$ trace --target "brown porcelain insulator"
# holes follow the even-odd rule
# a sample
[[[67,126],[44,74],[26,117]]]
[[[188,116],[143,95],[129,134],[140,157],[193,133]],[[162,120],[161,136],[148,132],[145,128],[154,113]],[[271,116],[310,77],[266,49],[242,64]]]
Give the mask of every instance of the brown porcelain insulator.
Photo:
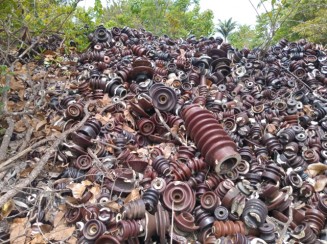
[[[314,163],[318,163],[320,160],[319,154],[314,150],[310,148],[311,149],[306,149],[306,150],[302,152],[302,156],[305,161],[309,164]]]
[[[229,190],[235,186],[233,182],[234,181],[232,181],[228,179],[227,179],[223,181],[219,183],[219,184],[215,190],[214,190],[216,194],[217,194],[220,199],[223,199],[226,194]]]
[[[146,136],[149,135],[153,134],[155,130],[155,125],[150,119],[142,118],[137,121],[137,125],[139,129],[139,131],[141,134]]]
[[[292,186],[294,190],[295,189],[300,189],[302,186],[303,182],[302,178],[298,174],[293,171],[292,171],[284,177],[284,186]]]
[[[187,131],[190,136],[195,142],[198,148],[205,158],[205,161],[215,168],[216,173],[225,173],[234,168],[241,158],[239,154],[236,149],[236,144],[229,138],[227,134],[222,128],[216,121],[213,116],[209,111],[203,109],[197,105],[192,105],[186,107],[182,112],[182,117],[184,120]]]
[[[311,198],[315,191],[314,186],[308,182],[304,181],[299,191],[299,195],[303,198],[307,199]],[[319,206],[317,206],[318,208],[319,210]],[[321,209],[320,210],[321,212]],[[326,215],[327,217],[327,214]]]
[[[173,181],[168,184],[163,195],[163,202],[165,206],[165,208],[170,210],[175,209],[173,210],[177,212],[181,212],[185,211],[189,212],[193,210],[195,205],[195,195],[192,189],[185,183],[181,181]]]
[[[69,119],[79,120],[83,118],[84,116],[84,104],[81,102],[76,102],[78,103],[74,103],[68,106],[65,112],[65,116]]]
[[[308,224],[301,224],[296,227],[293,232],[293,236],[296,236],[298,240],[305,244],[312,244],[316,243],[317,237],[315,233],[313,231]]]
[[[92,158],[88,155],[82,155],[78,157],[74,163],[74,166],[78,169],[83,170],[87,170],[91,168],[92,166]]]
[[[228,209],[226,207],[222,206],[217,206],[214,211],[214,215],[216,219],[220,221],[224,221],[228,219],[229,213]]]
[[[212,214],[199,206],[197,206],[194,210],[194,214],[196,222],[196,223],[202,230],[208,227],[210,227],[215,220]]]
[[[142,199],[136,199],[138,200],[131,201],[125,204],[124,205],[121,211],[122,215],[122,219],[140,219],[145,217],[146,206],[144,200]]]
[[[317,236],[318,235],[322,232],[321,231],[325,225],[325,221],[326,219],[323,213],[320,211],[316,209],[307,209],[305,213],[305,221],[310,227],[314,232]]]
[[[237,171],[238,175],[244,175],[248,173],[250,168],[250,166],[248,162],[244,160],[241,160],[240,162],[233,171]]]
[[[290,128],[287,128],[283,130],[279,133],[279,139],[282,144],[284,144],[284,145],[294,141],[296,134],[294,130]]]
[[[278,142],[278,138],[273,135],[269,133],[265,133],[262,138],[262,142],[265,144],[268,149],[269,153],[271,154],[275,151],[281,151],[283,148],[279,141]]]
[[[317,209],[321,211],[325,216],[327,219],[327,195],[323,195],[325,196],[320,196],[318,202]]]
[[[70,208],[65,214],[65,219],[68,224],[72,224],[77,222],[81,220],[83,217],[82,213],[81,208]]]
[[[263,225],[266,219],[268,212],[268,211],[267,207],[265,203],[258,199],[251,199],[246,202],[242,215],[242,219],[243,219],[245,224],[250,228],[256,229],[257,228]]]
[[[235,187],[232,187],[221,200],[222,204],[222,206],[224,206],[229,209],[230,209],[234,206],[232,205],[235,204],[240,200],[245,198],[244,197],[241,193],[239,189]],[[241,199],[238,199],[239,198]]]
[[[86,94],[90,92],[90,85],[88,81],[84,81],[83,83],[79,84],[78,89],[79,93],[82,94]]]
[[[173,173],[174,177],[175,180],[186,181],[190,178],[192,174],[192,170],[184,163],[176,161],[171,163],[172,175]]]
[[[86,240],[91,241],[97,240],[103,233],[107,230],[105,224],[98,220],[94,219],[93,219],[86,222],[83,229],[83,234]]]
[[[158,156],[152,160],[152,165],[153,167],[159,175],[167,176],[171,174],[170,163],[168,160],[163,157],[163,156],[160,155]]]
[[[264,172],[262,174],[262,179],[263,179],[274,182],[276,185],[278,181],[279,183],[282,173],[280,167],[272,163],[272,164],[267,165]]]
[[[143,202],[144,200],[146,210],[153,215],[155,211],[156,212],[157,207],[159,200],[160,193],[156,190],[152,188],[150,188],[146,190],[142,196]]]
[[[260,234],[260,238],[266,242],[266,243],[271,244],[276,243],[276,237],[275,232],[276,230],[274,225],[270,223],[266,223],[259,227]]]
[[[194,217],[191,213],[187,212],[183,212],[179,214],[174,216],[174,222],[179,231],[190,233],[195,231],[199,229],[199,226],[196,226]]]
[[[194,158],[196,152],[196,148],[191,146],[179,146],[177,153],[177,159],[183,161],[185,160],[186,161],[191,159]]]
[[[213,212],[217,206],[221,204],[221,202],[219,198],[216,193],[212,191],[207,191],[209,192],[205,192],[201,197],[200,202],[203,209],[208,211]]]
[[[179,116],[175,116],[171,114],[169,114],[168,117],[167,121],[167,125],[170,127],[177,127],[179,128],[184,122]]]
[[[284,211],[290,206],[291,202],[291,201],[287,192],[286,193],[284,189],[280,190],[279,189],[276,185],[268,184],[264,186],[262,190],[262,196],[266,198],[266,202],[268,210],[270,211],[276,209],[280,211]]]
[[[93,95],[93,99],[95,100],[99,99],[103,99],[104,94],[103,91],[104,90],[98,89],[96,90],[94,90]]]
[[[119,244],[121,243],[117,238],[112,235],[106,234],[105,234],[101,236],[95,241],[95,244],[101,244],[106,243],[115,244]]]
[[[161,111],[171,111],[175,106],[177,102],[177,96],[174,90],[171,88],[167,86],[160,84],[155,84],[150,88],[149,92],[150,96],[152,99],[153,105]]]
[[[143,234],[144,234],[144,226],[141,225],[141,221],[133,220],[123,220],[119,222],[118,221],[117,227],[119,231],[118,232],[118,237],[121,241],[126,240],[127,240],[130,238],[137,237]]]
[[[236,235],[234,234],[240,233],[244,235],[246,234],[245,231],[245,227],[243,222],[241,221],[216,221],[213,223],[212,232],[217,238],[220,237],[231,235]]]
[[[207,177],[205,181],[206,186],[207,185],[210,190],[214,190],[218,187],[219,183],[220,183],[224,180],[222,176],[217,175],[213,173],[209,173],[207,176]]]

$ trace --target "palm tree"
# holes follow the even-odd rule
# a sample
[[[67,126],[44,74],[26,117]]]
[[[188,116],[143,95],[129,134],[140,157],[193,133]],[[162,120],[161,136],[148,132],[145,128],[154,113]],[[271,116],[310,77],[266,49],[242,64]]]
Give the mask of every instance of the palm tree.
[[[229,20],[225,20],[223,21],[219,20],[218,27],[217,25],[216,31],[220,33],[224,38],[225,43],[227,39],[227,38],[232,31],[236,28],[237,24],[236,22],[232,20],[232,18],[227,19]]]

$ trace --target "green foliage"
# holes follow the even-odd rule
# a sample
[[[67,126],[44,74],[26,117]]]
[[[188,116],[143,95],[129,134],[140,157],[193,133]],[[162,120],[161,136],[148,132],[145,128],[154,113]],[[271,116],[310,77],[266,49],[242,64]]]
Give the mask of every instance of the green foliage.
[[[258,42],[257,35],[256,31],[248,25],[238,25],[237,28],[237,30],[230,34],[228,38],[229,38],[230,43],[235,47],[239,49],[245,48],[249,48],[251,49],[255,47],[259,44]]]
[[[214,27],[213,20],[213,12],[209,10],[201,12],[198,1],[184,0],[123,0],[121,1],[111,1],[108,8],[104,10],[103,22],[106,27],[121,26],[129,26],[133,28],[143,28],[151,32],[155,35],[162,35],[166,34],[174,38],[185,37],[190,34],[192,34],[198,37],[212,35]]]
[[[225,21],[219,20],[219,21],[218,25],[216,29],[216,31],[222,35],[224,38],[226,42],[229,35],[230,35],[232,31],[236,28],[237,24],[236,22],[232,20],[232,18],[227,19],[229,20],[223,20]]]
[[[271,0],[264,0],[261,4],[265,4],[269,3],[271,6],[271,10],[259,16],[256,28],[257,31],[264,39],[276,42],[282,38],[286,38],[290,41],[295,41],[304,38],[312,42],[326,44],[327,42],[327,21],[326,17],[327,11],[327,4],[326,0],[283,0],[279,1]]]

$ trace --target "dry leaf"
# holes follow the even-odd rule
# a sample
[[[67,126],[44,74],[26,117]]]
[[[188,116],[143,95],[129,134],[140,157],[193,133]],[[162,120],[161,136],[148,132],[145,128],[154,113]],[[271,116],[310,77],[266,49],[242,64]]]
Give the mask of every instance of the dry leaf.
[[[51,240],[59,241],[63,241],[71,237],[75,230],[75,228],[74,226],[70,227],[68,227],[65,225],[60,225],[55,228],[49,233],[45,234],[46,237]]]
[[[39,121],[35,127],[35,130],[38,131],[42,128],[47,124],[47,121],[45,120],[41,120],[43,121]]]
[[[310,164],[307,169],[308,174],[312,177],[314,177],[319,174],[322,173],[327,170],[327,165],[320,163],[313,163],[315,164]]]
[[[3,220],[1,219],[8,217],[12,210],[14,210],[15,206],[14,202],[11,200],[9,200],[9,201],[5,203],[1,209],[0,214],[0,220]]]
[[[123,130],[127,131],[128,132],[133,133],[136,131],[125,124],[123,126]]]
[[[104,94],[103,99],[101,100],[101,104],[102,103],[104,107],[112,103],[112,101],[108,94],[106,94],[108,93]]]
[[[20,133],[25,131],[26,129],[25,122],[24,124],[23,120],[20,120],[16,122],[14,127],[14,131]]]
[[[137,189],[133,189],[129,195],[125,198],[124,202],[125,204],[131,201],[133,201],[139,199],[140,197],[139,189],[135,188]]]
[[[78,183],[72,183],[66,186],[68,187],[66,188],[71,189],[72,193],[74,198],[79,199],[81,199],[86,189],[86,186],[84,184]]]
[[[26,222],[27,224],[28,220],[27,218],[15,218],[13,221],[13,222],[10,227],[10,241],[11,243],[20,244],[24,244],[26,239],[25,231],[26,227]]]
[[[317,175],[319,176],[315,177],[316,182],[315,183],[314,188],[316,192],[319,192],[324,190],[327,184],[327,176],[325,175]]]
[[[31,244],[45,244],[47,243],[46,240],[45,241],[42,235],[43,234],[38,234],[36,235],[35,235],[33,239],[30,243]]]
[[[95,116],[95,119],[99,120],[102,124],[103,125],[107,124],[110,120],[111,122],[111,117],[112,117],[110,113],[108,113],[104,116],[101,115],[97,113]]]
[[[90,200],[89,201],[90,203],[95,204],[97,203],[97,200],[101,193],[101,189],[99,185],[97,184],[96,184],[90,189],[89,190],[92,194],[92,196]]]
[[[125,109],[124,111],[124,115],[127,122],[128,122],[133,126],[131,127],[135,128],[135,121],[133,117],[130,113],[128,109]]]
[[[53,226],[56,227],[60,224],[58,223],[61,223],[64,218],[63,218],[65,214],[66,213],[62,211],[58,211],[55,216],[53,223]],[[63,222],[62,224],[64,224]]]

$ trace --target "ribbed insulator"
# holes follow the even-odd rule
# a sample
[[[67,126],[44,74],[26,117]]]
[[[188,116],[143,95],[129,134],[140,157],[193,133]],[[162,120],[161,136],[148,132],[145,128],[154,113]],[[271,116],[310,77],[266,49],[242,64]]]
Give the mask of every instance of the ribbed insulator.
[[[220,199],[223,199],[226,194],[230,189],[234,187],[234,185],[233,181],[232,181],[228,179],[227,179],[223,181],[219,183],[219,184],[215,190],[214,190],[217,195],[218,195]]]
[[[224,236],[233,235],[238,233],[245,234],[245,227],[243,222],[241,221],[234,221],[236,222],[230,221],[216,221],[213,223],[212,232],[216,237],[220,237]]]
[[[136,199],[138,200],[131,201],[125,204],[124,205],[122,209],[122,218],[125,219],[140,219],[145,217],[146,208],[145,203],[143,199]]]
[[[152,214],[155,212],[158,204],[160,193],[156,190],[152,188],[150,188],[146,190],[142,196],[143,201],[144,200],[146,208],[146,210]]]
[[[143,228],[140,222],[135,220],[123,220],[119,222],[117,227],[119,231],[119,238],[122,240],[126,240],[132,237],[136,237],[140,235],[143,231]]]
[[[240,155],[237,151],[235,141],[234,143],[225,131],[224,131],[222,126],[218,124],[213,115],[208,111],[204,109],[197,105],[188,105],[182,112],[182,117],[185,122],[187,132],[192,140],[194,140],[196,145],[201,152],[201,154],[205,157],[205,161],[215,168],[215,171],[222,174],[232,170],[241,159]]]

